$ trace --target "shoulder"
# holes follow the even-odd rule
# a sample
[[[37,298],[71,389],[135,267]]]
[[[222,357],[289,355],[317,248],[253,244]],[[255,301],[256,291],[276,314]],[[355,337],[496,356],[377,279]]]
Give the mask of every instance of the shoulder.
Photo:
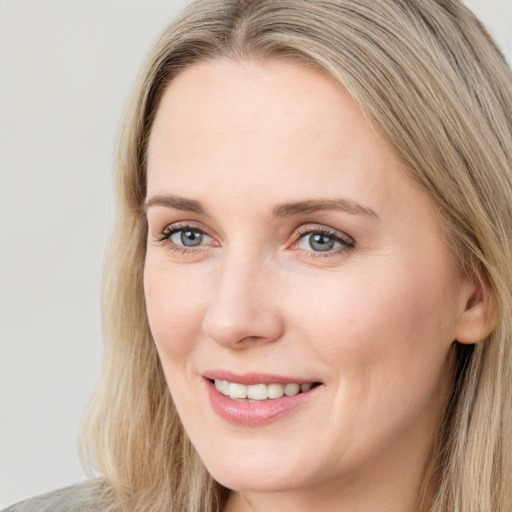
[[[1,512],[96,512],[100,510],[99,505],[99,500],[101,493],[101,480],[91,480],[40,495],[10,506]]]

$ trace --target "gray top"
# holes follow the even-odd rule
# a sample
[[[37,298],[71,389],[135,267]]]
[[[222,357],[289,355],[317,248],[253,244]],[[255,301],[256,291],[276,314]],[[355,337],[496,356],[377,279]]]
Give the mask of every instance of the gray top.
[[[57,490],[38,496],[26,500],[8,507],[0,512],[99,512],[99,503],[98,498],[100,491],[100,480],[90,480],[72,486]]]

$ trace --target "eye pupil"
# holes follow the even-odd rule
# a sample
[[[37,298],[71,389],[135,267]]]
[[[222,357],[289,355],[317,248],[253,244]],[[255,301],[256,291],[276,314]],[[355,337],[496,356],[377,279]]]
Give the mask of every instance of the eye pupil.
[[[335,242],[333,238],[324,235],[319,233],[313,234],[310,238],[310,245],[313,250],[321,252],[330,251],[333,247]]]
[[[180,237],[182,244],[189,247],[196,246],[200,244],[203,240],[204,234],[198,231],[194,230],[183,230]]]

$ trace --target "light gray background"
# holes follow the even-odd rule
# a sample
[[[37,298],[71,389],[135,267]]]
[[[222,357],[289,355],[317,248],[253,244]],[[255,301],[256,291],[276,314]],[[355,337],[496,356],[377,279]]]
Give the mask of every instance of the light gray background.
[[[0,506],[84,479],[76,449],[80,421],[99,374],[102,346],[101,342],[99,296],[104,249],[113,220],[112,175],[114,144],[127,97],[147,49],[168,20],[182,7],[186,0],[0,0],[0,393]],[[512,62],[512,0],[467,0],[491,30]]]

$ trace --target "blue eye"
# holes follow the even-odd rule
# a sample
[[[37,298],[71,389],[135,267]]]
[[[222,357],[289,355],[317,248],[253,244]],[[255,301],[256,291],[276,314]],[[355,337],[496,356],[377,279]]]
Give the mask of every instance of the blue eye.
[[[310,230],[302,235],[297,245],[300,249],[312,252],[321,253],[327,253],[331,251],[335,251],[341,247],[351,248],[354,244],[353,240],[346,236],[344,236],[324,230]]]
[[[209,238],[205,233],[197,229],[191,228],[185,228],[187,229],[182,229],[171,234],[170,238],[171,242],[177,245],[181,245],[187,247],[193,247],[201,245],[205,238]]]
[[[170,226],[166,228],[159,238],[159,242],[167,242],[172,247],[185,250],[190,248],[191,249],[211,242],[213,239],[200,229],[192,226],[185,226],[180,227],[176,226]]]

